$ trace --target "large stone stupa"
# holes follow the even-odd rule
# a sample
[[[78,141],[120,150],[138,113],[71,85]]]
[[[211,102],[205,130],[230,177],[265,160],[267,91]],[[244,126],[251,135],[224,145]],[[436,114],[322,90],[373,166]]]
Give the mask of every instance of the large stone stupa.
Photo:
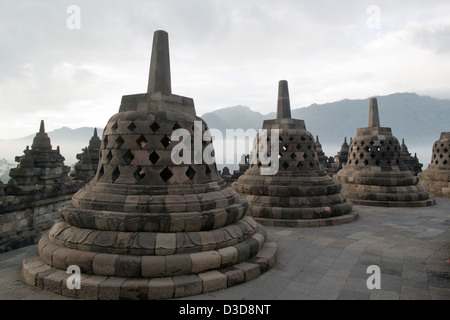
[[[450,132],[442,132],[439,139],[433,144],[431,161],[426,170],[418,174],[420,185],[429,192],[431,196],[442,198],[450,198]]]
[[[147,93],[123,96],[119,112],[110,118],[103,133],[99,164],[95,177],[73,197],[71,202],[60,209],[61,219],[41,239],[38,246],[39,257],[24,259],[23,275],[26,282],[55,293],[85,299],[165,299],[193,295],[226,288],[255,278],[275,264],[276,243],[266,242],[266,230],[247,214],[248,204],[219,177],[215,162],[198,161],[198,151],[212,150],[211,141],[200,141],[200,148],[189,157],[190,163],[175,164],[173,151],[182,143],[195,149],[207,128],[206,123],[196,115],[193,99],[172,94],[169,60],[168,33],[158,30],[154,34]],[[81,289],[68,289],[66,269],[71,265],[79,266],[81,273]],[[189,134],[188,141],[172,139],[172,134],[178,129]],[[201,131],[202,135],[194,134],[196,129]],[[187,149],[179,149],[178,156]]]
[[[287,81],[281,80],[279,84],[277,112],[277,118],[272,120],[265,120],[261,131],[257,136],[252,150],[250,168],[231,185],[236,191],[244,196],[249,203],[249,211],[262,225],[293,227],[303,227],[324,226],[351,222],[357,219],[359,215],[352,210],[352,204],[340,191],[341,185],[333,180],[320,166],[314,138],[310,132],[306,130],[304,121],[291,118],[290,102]],[[277,163],[278,170],[272,174],[262,172]],[[275,160],[267,164],[267,157]],[[273,153],[278,145],[278,155]],[[278,137],[272,136],[278,132]],[[267,144],[261,143],[267,140]]]
[[[393,136],[391,128],[380,126],[377,99],[372,97],[370,103],[368,127],[357,129],[357,133],[350,143],[347,163],[332,178],[342,184],[342,191],[349,200],[358,205],[365,205],[393,207],[405,207],[428,206],[435,204],[434,199],[430,199],[428,193],[418,183],[418,179],[403,163],[401,157],[401,147],[397,138]]]

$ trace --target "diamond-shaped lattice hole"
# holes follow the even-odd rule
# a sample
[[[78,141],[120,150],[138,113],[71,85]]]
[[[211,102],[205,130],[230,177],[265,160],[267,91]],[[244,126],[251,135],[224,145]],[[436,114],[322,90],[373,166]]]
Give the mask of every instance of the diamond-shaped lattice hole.
[[[299,152],[302,148],[300,144],[297,144],[296,148]]]
[[[138,167],[139,168],[135,171],[134,176],[138,181],[142,180],[145,176],[145,172],[142,168]]]
[[[128,151],[124,154],[123,158],[127,165],[131,163],[133,161],[134,157],[134,156],[130,150],[126,150]]]
[[[182,128],[178,123],[177,121],[173,126],[172,129],[175,130]]]
[[[372,145],[374,145],[374,141],[372,139],[370,142],[370,145],[374,146]]]
[[[166,148],[171,144],[171,141],[167,136],[166,134],[161,140],[162,141],[160,141],[162,145]]]
[[[279,142],[282,142],[283,140],[283,139],[280,135],[279,137]]]
[[[448,149],[446,148],[442,151],[444,151],[444,153],[448,153]]]
[[[283,145],[282,149],[284,150],[282,151],[287,151],[288,149],[288,145]]]
[[[142,149],[145,148],[145,147],[148,142],[148,141],[145,137],[141,135],[136,141],[136,142]]]
[[[118,167],[117,167],[113,170],[112,175],[112,180],[113,182],[117,180],[118,179],[120,175],[120,171]]]
[[[359,161],[360,160],[355,160],[355,165],[358,165]]]
[[[127,128],[132,132],[137,128],[135,124],[133,123],[135,122],[131,122],[128,126]]]
[[[442,160],[443,156],[441,153],[439,156]]]
[[[435,162],[435,164],[436,166],[439,162],[437,159]]]
[[[396,161],[396,165],[399,165],[400,163],[398,159]]]
[[[110,163],[113,157],[112,154],[111,150],[109,150],[107,154],[107,158],[106,156],[107,160],[107,162]]]
[[[160,158],[160,156],[154,151],[149,155],[149,160],[153,163],[151,164],[155,164]]]
[[[106,148],[108,144],[108,136],[105,136],[104,140],[103,141],[103,148]]]
[[[362,159],[364,158],[364,153],[360,153],[359,158]]]
[[[440,146],[443,147],[444,145],[442,142]]]
[[[352,160],[348,160],[348,161],[349,166],[352,162]]]
[[[367,159],[364,161],[364,165],[366,165],[366,167],[369,163]]]
[[[290,142],[294,141],[294,137],[290,136],[289,139],[289,141],[292,141]]]
[[[286,162],[283,162],[282,167],[286,170],[289,166],[290,165]]]
[[[257,165],[259,169],[262,165],[262,163],[258,161],[258,164]]]
[[[153,133],[157,131],[160,127],[158,123],[157,122],[153,122],[150,126],[150,128],[153,132]]]
[[[113,133],[114,132],[117,130],[118,126],[117,122],[115,122],[111,128]]]
[[[301,136],[301,140],[304,141],[306,140],[305,136]]]
[[[309,144],[307,148],[310,150],[311,150],[312,146],[310,145]]]
[[[374,153],[371,153],[370,156],[373,160],[376,156]]]
[[[193,180],[196,173],[196,171],[190,166],[189,166],[185,174],[186,174],[187,177],[191,180]]]
[[[362,147],[365,143],[364,142],[364,141],[361,141],[360,145],[361,144]]]
[[[313,168],[314,168],[314,163],[310,161],[309,164],[310,167]]]
[[[447,165],[448,161],[446,160],[444,160],[443,163],[445,165]]]
[[[304,153],[303,156],[304,160],[305,158],[305,161],[308,156],[308,154],[306,153]]]
[[[297,168],[302,169],[303,168],[303,164],[300,162],[298,162],[297,167]]]
[[[211,170],[207,164],[205,171],[205,173],[209,176],[211,174]]]
[[[379,159],[378,158],[375,162],[375,163],[378,167],[381,163]]]
[[[163,181],[167,182],[173,175],[173,174],[168,167],[166,167],[161,171],[160,176],[163,180]]]
[[[367,146],[363,149],[367,152],[370,152],[371,151],[371,147]]]
[[[123,145],[124,141],[121,136],[118,136],[115,140],[115,147],[118,149]]]
[[[387,160],[387,164],[389,167],[392,163],[392,161],[391,160]]]
[[[296,160],[296,156],[295,153],[292,153],[291,155],[291,159],[294,160]]]

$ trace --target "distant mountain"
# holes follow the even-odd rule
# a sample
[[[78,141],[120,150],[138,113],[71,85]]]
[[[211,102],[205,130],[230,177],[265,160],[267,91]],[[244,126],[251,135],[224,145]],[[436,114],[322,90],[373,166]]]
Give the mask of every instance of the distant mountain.
[[[426,168],[431,158],[432,144],[439,139],[441,131],[450,131],[450,100],[440,100],[425,96],[420,96],[414,93],[396,93],[391,95],[377,96],[381,126],[392,128],[393,135],[400,140],[404,138],[411,154],[417,153],[419,160]],[[305,120],[306,127],[314,136],[318,136],[326,156],[333,156],[338,152],[345,136],[349,142],[350,137],[355,136],[357,128],[366,127],[368,123],[369,101],[371,97],[365,99],[355,100],[348,99],[324,104],[315,104],[302,108],[296,108],[292,105],[292,118]],[[226,129],[253,129],[257,131],[261,129],[264,119],[274,119],[276,115],[276,105],[274,105],[274,112],[264,115],[252,110],[248,107],[242,105],[220,109],[201,116],[209,126],[207,127],[221,130],[226,138]],[[93,134],[94,128],[85,127],[76,129],[64,127],[53,131],[48,132],[53,148],[60,146],[61,153],[65,158],[66,165],[72,165],[77,162],[76,154],[81,152],[81,149],[87,146]],[[35,134],[20,139],[10,140],[0,140],[0,158],[5,158],[9,163],[14,162],[14,157],[22,155],[27,145],[31,146]],[[98,137],[102,137],[103,130],[98,128]],[[221,152],[220,148],[216,147],[216,154]],[[220,169],[222,163],[218,162]]]

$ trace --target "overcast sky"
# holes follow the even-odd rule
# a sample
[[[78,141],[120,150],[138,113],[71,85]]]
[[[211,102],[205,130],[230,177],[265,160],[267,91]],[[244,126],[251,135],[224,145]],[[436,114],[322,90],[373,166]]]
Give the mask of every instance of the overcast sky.
[[[38,132],[40,120],[44,118],[47,132],[63,126],[74,128],[89,126],[103,128],[111,116],[117,113],[122,95],[146,92],[153,32],[161,29],[169,32],[172,86],[172,93],[193,98],[198,115],[221,108],[240,104],[265,114],[276,110],[278,80],[288,80],[292,108],[306,107],[311,104],[331,102],[347,98],[360,99],[397,92],[413,92],[438,98],[450,98],[450,0],[369,1],[229,0],[129,0],[120,1],[1,0],[0,6],[0,139],[18,138]]]

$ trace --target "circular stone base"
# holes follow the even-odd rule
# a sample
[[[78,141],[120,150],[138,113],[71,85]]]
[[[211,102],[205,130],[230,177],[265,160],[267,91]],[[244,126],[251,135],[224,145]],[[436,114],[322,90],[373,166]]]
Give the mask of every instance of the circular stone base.
[[[383,201],[369,200],[349,199],[353,204],[358,205],[376,206],[385,207],[422,207],[431,206],[436,204],[435,199],[429,199],[418,201]]]
[[[352,222],[356,221],[359,217],[359,212],[352,211],[349,213],[341,216],[337,216],[328,218],[318,219],[281,219],[265,218],[253,217],[257,222],[264,226],[285,227],[294,227],[298,228],[309,227],[322,227],[327,226],[338,225]]]
[[[49,266],[41,260],[37,249],[23,260],[22,267],[22,277],[25,282],[46,291],[73,298],[89,300],[144,300],[169,299],[200,294],[223,289],[249,281],[256,278],[274,265],[276,261],[277,247],[276,242],[265,242],[263,248],[252,258],[225,268],[186,275],[178,275],[167,277],[157,277],[153,278],[105,276],[85,274],[80,273],[80,289],[69,289],[72,273]],[[48,237],[48,233],[44,233],[43,237]]]

